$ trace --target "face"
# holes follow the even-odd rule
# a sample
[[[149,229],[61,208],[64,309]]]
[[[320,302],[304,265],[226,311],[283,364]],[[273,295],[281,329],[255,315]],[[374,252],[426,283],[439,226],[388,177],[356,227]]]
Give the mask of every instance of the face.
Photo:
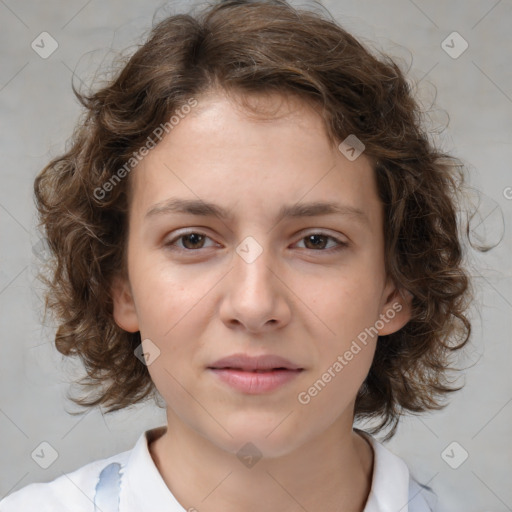
[[[265,104],[278,108],[279,116],[269,120],[251,116],[225,95],[218,93],[198,98],[200,104],[181,120],[132,172],[128,246],[128,281],[117,280],[113,291],[115,320],[124,330],[140,333],[150,357],[148,368],[152,379],[167,404],[169,425],[187,427],[224,450],[234,453],[250,441],[267,457],[283,455],[323,435],[352,428],[354,399],[370,368],[377,340],[375,330],[384,335],[400,329],[409,319],[409,308],[384,272],[383,208],[378,198],[372,167],[364,153],[352,161],[329,143],[319,114],[297,99],[276,97],[258,98]],[[277,356],[288,362],[268,360],[268,371],[255,360],[216,363],[221,359],[237,354],[250,357]],[[212,203],[220,211],[204,208],[205,203]],[[336,205],[339,210],[329,211],[324,203]],[[305,208],[315,202],[325,206]]]

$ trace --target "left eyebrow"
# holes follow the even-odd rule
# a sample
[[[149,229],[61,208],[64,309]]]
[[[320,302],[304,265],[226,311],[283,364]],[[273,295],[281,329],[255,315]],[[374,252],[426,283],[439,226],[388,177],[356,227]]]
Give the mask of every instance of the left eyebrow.
[[[171,198],[163,201],[152,206],[145,215],[145,219],[158,215],[173,213],[179,213],[205,217],[208,216],[216,216],[222,220],[231,221],[234,217],[233,211],[204,200]],[[298,204],[281,206],[275,221],[279,221],[285,218],[293,218],[310,217],[335,214],[351,216],[360,223],[369,225],[369,221],[367,216],[364,211],[353,206],[332,202],[311,202]]]

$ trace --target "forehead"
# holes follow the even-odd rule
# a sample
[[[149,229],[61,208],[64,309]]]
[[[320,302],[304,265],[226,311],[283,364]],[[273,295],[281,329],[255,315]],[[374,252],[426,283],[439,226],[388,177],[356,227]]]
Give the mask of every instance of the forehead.
[[[368,195],[373,192],[376,199],[372,165],[362,154],[356,161],[350,161],[330,142],[325,129],[324,121],[311,105],[294,96],[270,95],[255,95],[235,98],[216,93],[197,98],[197,106],[192,108],[139,164],[133,173],[133,205],[139,214],[145,214],[150,208],[172,196],[214,202],[232,210],[237,206],[266,205],[270,209],[282,211],[282,205],[304,200],[311,201],[321,198],[329,202],[343,197],[350,206],[364,210],[370,207]]]

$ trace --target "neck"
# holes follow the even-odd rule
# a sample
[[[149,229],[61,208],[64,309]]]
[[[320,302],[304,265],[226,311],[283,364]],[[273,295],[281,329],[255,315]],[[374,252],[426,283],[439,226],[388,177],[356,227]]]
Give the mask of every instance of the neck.
[[[203,512],[211,512],[221,510],[225,512],[276,510],[284,512],[300,512],[318,510],[329,512],[344,510],[348,512],[362,512],[371,488],[373,467],[373,450],[364,438],[352,430],[351,424],[342,431],[337,423],[317,438],[313,438],[295,450],[275,458],[262,458],[255,463],[248,458],[245,466],[235,453],[228,452],[189,428],[174,417],[163,435],[151,443],[149,447],[153,459],[163,479],[175,497],[186,510],[199,510]]]

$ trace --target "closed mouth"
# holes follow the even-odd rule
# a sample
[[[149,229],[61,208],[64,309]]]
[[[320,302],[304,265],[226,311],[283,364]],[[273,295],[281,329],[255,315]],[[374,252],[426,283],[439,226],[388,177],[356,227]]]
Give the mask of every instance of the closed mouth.
[[[249,372],[258,373],[266,373],[276,371],[302,371],[302,368],[296,369],[292,369],[283,367],[263,369],[253,369],[234,367],[209,367],[209,369],[218,370],[229,370]]]

